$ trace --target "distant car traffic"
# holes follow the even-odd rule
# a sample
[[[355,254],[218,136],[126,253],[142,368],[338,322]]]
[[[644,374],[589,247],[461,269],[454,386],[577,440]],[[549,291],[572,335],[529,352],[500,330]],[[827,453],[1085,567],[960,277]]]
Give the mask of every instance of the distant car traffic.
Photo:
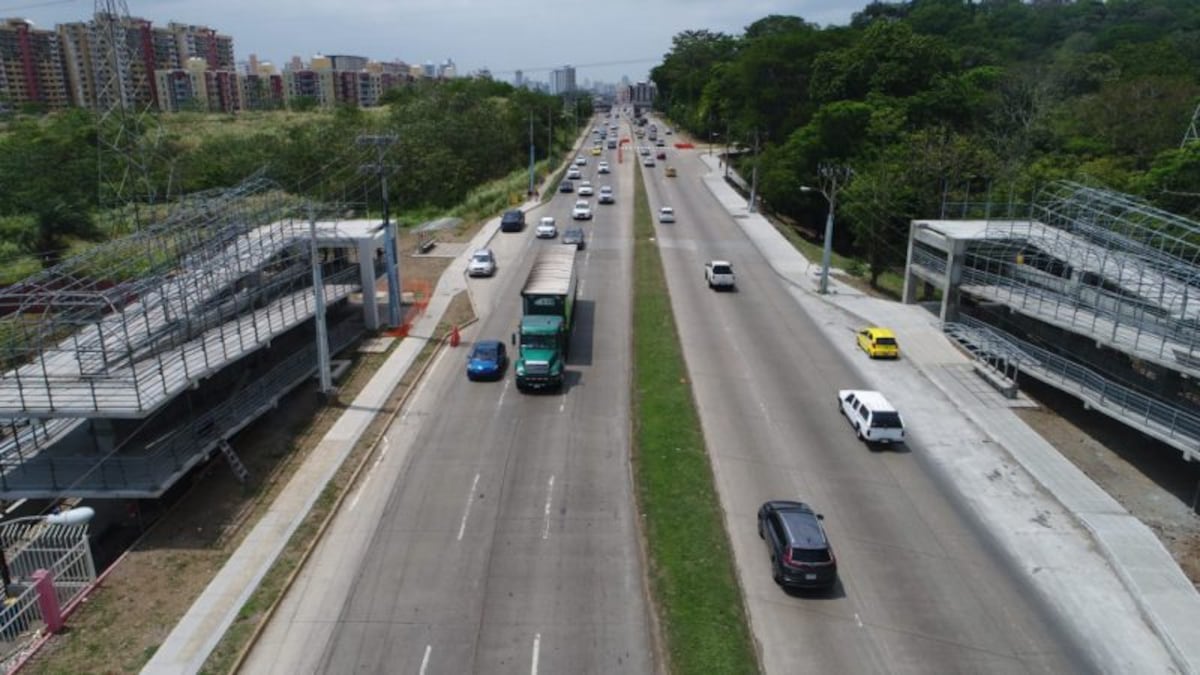
[[[535,230],[535,236],[538,238],[555,238],[558,234],[555,219],[549,215],[541,218]]]
[[[587,200],[578,200],[575,204],[572,213],[572,218],[576,220],[588,220],[592,219],[592,212],[590,204]]]
[[[560,184],[559,188],[559,192],[564,193],[574,193],[574,183],[570,180],[563,180]]]
[[[582,176],[580,169],[576,167],[572,167],[568,169],[568,170],[566,175],[567,179],[580,179]]]
[[[468,264],[468,275],[472,277],[482,276],[489,277],[495,274],[496,268],[496,264],[495,257],[491,249],[484,248],[474,251]]]
[[[599,204],[613,204],[615,201],[613,190],[611,186],[605,185],[600,188],[599,197]]]
[[[480,340],[475,343],[467,358],[466,374],[469,380],[496,379],[502,377],[507,363],[506,348],[504,343],[498,340]]]
[[[578,155],[575,159],[574,164],[577,166],[585,166],[587,163],[586,157],[582,155]]]
[[[676,177],[677,173],[675,167],[668,165],[665,170],[665,176],[670,178]]]
[[[656,153],[655,157],[660,160],[664,160],[666,159],[666,155],[665,151],[660,151]]]
[[[659,209],[659,223],[676,223],[675,214],[672,207],[664,206]]]
[[[586,242],[583,228],[574,227],[565,229],[560,240],[564,245],[575,245],[578,250],[583,250],[586,246]]]
[[[610,174],[610,167],[607,161],[601,161],[598,165],[597,172],[600,174]]]
[[[656,165],[655,160],[652,156],[648,156],[643,159],[643,166],[648,167],[653,167]]]
[[[593,156],[598,156],[602,154],[602,147],[598,145],[594,145],[590,151]]]
[[[581,196],[592,196],[594,192],[592,184],[588,181],[584,181],[580,183],[577,192],[577,194]]]

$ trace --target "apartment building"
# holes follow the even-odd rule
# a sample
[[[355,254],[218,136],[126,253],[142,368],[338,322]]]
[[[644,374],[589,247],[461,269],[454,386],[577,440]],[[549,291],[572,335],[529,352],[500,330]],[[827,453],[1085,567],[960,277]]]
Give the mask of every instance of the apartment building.
[[[31,22],[21,19],[9,18],[0,23],[0,98],[10,105],[39,104],[51,109],[61,109],[67,107],[70,102],[59,41],[55,31],[36,29]]]

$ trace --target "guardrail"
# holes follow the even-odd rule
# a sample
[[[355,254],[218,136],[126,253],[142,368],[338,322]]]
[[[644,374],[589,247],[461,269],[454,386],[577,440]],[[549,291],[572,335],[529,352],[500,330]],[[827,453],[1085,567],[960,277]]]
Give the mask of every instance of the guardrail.
[[[1181,450],[1188,460],[1200,460],[1200,417],[1183,408],[1152,397],[1117,383],[1080,364],[1024,341],[972,317],[962,316],[957,322],[945,324],[944,330],[960,341],[969,340],[980,353],[988,354],[1010,367],[1014,380],[1017,373],[1024,373],[1077,396],[1093,408],[1113,418],[1136,427]]]

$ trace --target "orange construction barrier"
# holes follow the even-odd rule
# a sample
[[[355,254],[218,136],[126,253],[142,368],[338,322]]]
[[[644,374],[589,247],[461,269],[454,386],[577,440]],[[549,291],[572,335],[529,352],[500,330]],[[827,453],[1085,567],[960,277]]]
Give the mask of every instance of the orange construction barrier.
[[[455,347],[459,346],[461,339],[460,331],[456,324],[452,329],[450,337],[450,343],[451,347]]]

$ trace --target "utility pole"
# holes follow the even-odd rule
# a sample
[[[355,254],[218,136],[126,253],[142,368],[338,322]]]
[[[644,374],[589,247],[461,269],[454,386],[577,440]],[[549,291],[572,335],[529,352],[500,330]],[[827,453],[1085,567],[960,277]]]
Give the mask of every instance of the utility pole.
[[[314,319],[315,323],[318,358],[318,368],[320,387],[319,391],[322,396],[328,395],[332,390],[330,366],[330,357],[327,334],[326,317],[326,306],[324,293],[322,272],[318,253],[315,211],[310,201],[308,206],[309,216],[310,253],[314,292]]]
[[[529,116],[529,181],[528,196],[532,197],[535,190],[535,151],[533,129],[533,114],[531,109]]]
[[[819,188],[804,186],[799,187],[802,192],[820,192],[826,199],[828,203],[828,210],[825,229],[822,259],[822,267],[818,293],[823,294],[828,294],[828,275],[831,262],[834,215],[838,190],[853,177],[854,171],[849,167],[830,164],[821,164],[818,169],[818,174],[821,184]]]
[[[549,159],[553,151],[553,108],[549,106],[547,111],[548,123],[548,132],[547,153],[546,158]]]
[[[756,128],[755,133],[754,160],[752,171],[752,178],[748,210],[751,214],[757,212],[757,182],[759,151],[759,134]]]
[[[383,135],[361,135],[356,139],[358,144],[364,146],[373,146],[376,150],[376,162],[361,165],[359,171],[380,176],[383,204],[383,223],[381,227],[385,233],[385,256],[388,287],[389,323],[392,328],[400,327],[402,321],[400,313],[400,298],[401,290],[398,271],[396,244],[397,237],[394,226],[390,222],[387,175],[391,166],[384,163],[384,157],[389,147],[397,142],[398,138],[394,133]]]

